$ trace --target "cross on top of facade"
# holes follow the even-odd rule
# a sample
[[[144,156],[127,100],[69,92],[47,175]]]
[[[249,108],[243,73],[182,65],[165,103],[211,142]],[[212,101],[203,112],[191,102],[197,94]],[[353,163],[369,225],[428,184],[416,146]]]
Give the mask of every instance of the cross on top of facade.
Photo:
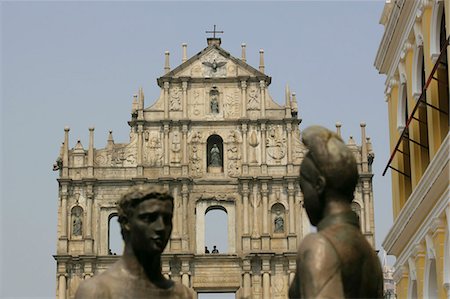
[[[218,31],[216,30],[216,26],[214,23],[213,31],[204,31],[207,33],[213,33],[213,38],[216,38],[216,33],[224,33],[224,31]]]

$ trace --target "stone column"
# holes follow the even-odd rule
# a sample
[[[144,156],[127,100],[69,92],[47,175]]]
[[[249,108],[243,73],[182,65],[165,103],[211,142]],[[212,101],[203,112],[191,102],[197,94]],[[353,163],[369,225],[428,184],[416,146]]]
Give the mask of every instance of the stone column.
[[[69,169],[68,171],[69,165],[69,133],[70,129],[69,127],[65,127],[64,130],[65,131],[64,138],[63,157],[63,162],[62,177],[67,177],[69,173]]]
[[[86,213],[85,226],[84,224],[85,230],[85,247],[84,245],[85,254],[91,254],[93,251],[92,225],[93,203],[94,197],[93,188],[92,184],[88,184],[86,188]]]
[[[163,84],[164,90],[164,119],[169,119],[169,89],[170,83],[168,82],[164,82],[164,86]]]
[[[250,234],[249,233],[249,226],[248,215],[249,217],[248,210],[248,200],[249,194],[248,185],[247,183],[243,183],[242,197],[243,199],[243,231],[244,235]]]
[[[183,81],[182,84],[182,107],[183,111],[182,116],[183,114],[183,119],[187,119],[187,93],[188,83],[187,81]]]
[[[250,298],[251,282],[251,278],[250,273],[246,271],[243,276],[243,288],[244,298]]]
[[[266,85],[264,80],[262,80],[260,81],[260,85],[261,103],[261,117],[264,118],[265,118],[266,114],[266,100],[265,91]]]
[[[242,123],[242,131],[243,137],[242,144],[243,160],[242,158],[243,170],[243,174],[248,174],[248,140],[247,136],[248,126],[245,122],[243,125]]]
[[[88,158],[88,177],[93,177],[94,175],[94,168],[93,170],[94,162],[94,127],[90,127],[89,130],[89,139]]]
[[[247,83],[246,80],[241,80],[241,86],[242,104],[242,112],[241,114],[243,118],[246,118],[247,116],[247,95],[246,91],[247,87]]]
[[[138,125],[137,136],[137,176],[143,176],[143,125],[139,124],[141,125]]]
[[[67,199],[68,195],[66,192],[62,192],[61,195],[61,237],[66,238],[67,238],[68,234],[68,230],[67,211]],[[67,188],[67,186],[64,187]]]
[[[189,280],[190,272],[189,261],[184,261],[186,260],[182,261],[181,269],[182,273],[182,278],[181,276],[182,284],[185,286],[189,288],[190,286],[190,278]]]
[[[293,182],[289,182],[288,185],[288,192],[289,212],[289,234],[295,234],[295,212],[294,199],[295,191],[293,188]]]
[[[263,259],[262,262],[263,283],[263,299],[271,299],[270,288],[270,260],[268,259]]]
[[[262,222],[263,226],[262,231],[262,249],[265,250],[270,250],[270,244],[269,223],[268,218],[269,214],[268,201],[268,189],[267,182],[262,182],[261,184],[262,208]]]
[[[188,156],[187,135],[188,130],[188,126],[187,124],[183,124],[182,127],[182,174],[183,176],[187,176],[188,174],[188,163],[189,165]]]
[[[67,286],[66,285],[66,274],[60,273],[59,275],[58,292],[58,299],[66,299]]]
[[[263,226],[263,234],[269,234],[268,219],[268,197],[267,182],[262,182],[262,188],[261,193],[262,197],[263,209],[263,216],[262,220]]]
[[[287,137],[287,159],[288,167],[287,171],[288,173],[292,173],[293,172],[292,157],[292,125],[291,123],[287,123],[286,125]]]
[[[265,123],[261,123],[261,159],[262,173],[265,174],[267,173],[266,153],[266,125]]]
[[[169,155],[170,151],[169,144],[169,126],[168,124],[164,124],[164,175],[169,175]]]
[[[180,216],[180,207],[181,207],[178,189],[178,185],[173,187],[172,195],[174,200],[173,215],[173,227],[171,237],[173,239],[178,239],[179,237]]]
[[[188,212],[188,198],[189,192],[188,187],[186,183],[183,183],[181,192],[182,194],[182,247],[183,251],[187,251],[188,249],[188,241],[189,243],[188,234],[188,228],[187,230],[188,224],[188,220],[187,216]]]
[[[258,238],[259,236],[259,229],[258,225],[259,221],[258,212],[259,201],[258,194],[258,187],[256,181],[253,185],[253,225],[252,238]]]
[[[370,233],[371,230],[370,225],[370,192],[368,189],[368,182],[364,180],[362,180],[362,188],[364,207],[363,206],[364,218],[365,222],[364,220],[365,227],[363,233]]]

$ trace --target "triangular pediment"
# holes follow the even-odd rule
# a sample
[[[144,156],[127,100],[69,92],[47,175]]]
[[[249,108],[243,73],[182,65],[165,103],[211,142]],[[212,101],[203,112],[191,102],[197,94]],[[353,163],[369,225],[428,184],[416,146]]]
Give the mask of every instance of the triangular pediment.
[[[242,77],[256,77],[263,79],[267,82],[271,82],[270,77],[244,62],[240,59],[234,57],[228,52],[216,45],[210,45],[174,69],[158,79],[158,83],[161,87],[162,82],[172,79],[181,78],[207,78],[229,78],[227,79]]]

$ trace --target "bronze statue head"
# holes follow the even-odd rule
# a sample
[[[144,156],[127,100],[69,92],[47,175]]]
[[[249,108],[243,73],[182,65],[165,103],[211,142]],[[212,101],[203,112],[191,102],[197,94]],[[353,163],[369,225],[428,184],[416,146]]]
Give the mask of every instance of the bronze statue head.
[[[320,126],[313,126],[304,130],[302,136],[302,140],[308,151],[301,165],[300,174],[300,184],[304,197],[305,208],[312,224],[316,226],[322,218],[324,209],[328,200],[336,200],[347,201],[349,204],[353,199],[353,195],[358,179],[358,173],[355,158],[353,154],[338,135]]]
[[[131,245],[135,254],[140,252],[148,254],[162,253],[170,237],[172,229],[173,203],[173,199],[172,195],[162,188],[157,186],[134,186],[125,194],[124,194],[118,204],[119,221],[123,238],[126,244]]]

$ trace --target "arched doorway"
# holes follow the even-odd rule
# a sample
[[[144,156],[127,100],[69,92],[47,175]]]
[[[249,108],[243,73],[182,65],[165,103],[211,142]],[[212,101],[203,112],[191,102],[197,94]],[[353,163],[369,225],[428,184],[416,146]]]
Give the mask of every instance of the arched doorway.
[[[118,221],[118,214],[114,214],[109,217],[108,224],[108,254],[111,255],[121,255],[123,252],[124,243],[122,238],[120,225]]]
[[[228,218],[227,211],[221,206],[211,206],[206,210],[205,217],[205,250],[207,247],[210,253],[228,253],[228,237],[227,239],[228,231]]]

